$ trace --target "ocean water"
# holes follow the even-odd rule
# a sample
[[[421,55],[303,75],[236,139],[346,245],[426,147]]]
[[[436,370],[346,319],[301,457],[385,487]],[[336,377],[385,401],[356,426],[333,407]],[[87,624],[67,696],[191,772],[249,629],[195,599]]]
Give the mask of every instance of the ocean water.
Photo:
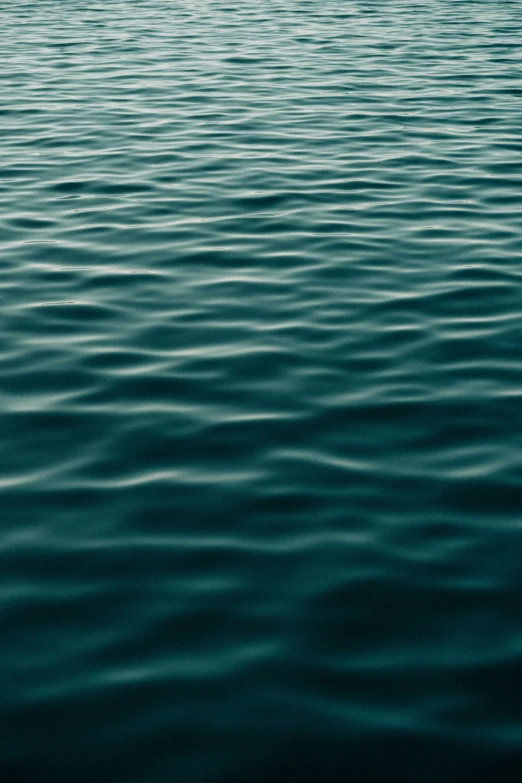
[[[103,0],[4,0],[0,7],[0,205],[1,513],[0,778],[7,783],[387,783],[518,783],[522,778],[522,6],[518,0]]]

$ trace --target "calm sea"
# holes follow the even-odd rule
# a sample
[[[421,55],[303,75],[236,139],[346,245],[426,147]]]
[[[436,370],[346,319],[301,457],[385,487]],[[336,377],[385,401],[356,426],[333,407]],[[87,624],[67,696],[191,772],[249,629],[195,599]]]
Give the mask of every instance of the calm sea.
[[[0,6],[0,492],[0,780],[10,783],[520,783],[522,769],[522,4],[519,0],[3,0]]]

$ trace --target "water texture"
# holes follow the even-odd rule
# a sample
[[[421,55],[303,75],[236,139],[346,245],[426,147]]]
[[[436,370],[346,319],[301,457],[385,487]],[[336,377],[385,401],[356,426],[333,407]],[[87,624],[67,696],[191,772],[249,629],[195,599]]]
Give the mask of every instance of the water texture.
[[[1,628],[0,772],[3,781],[70,783],[374,783],[517,783],[522,776],[522,264],[522,3],[505,0],[257,0],[4,0],[0,7],[0,88]]]

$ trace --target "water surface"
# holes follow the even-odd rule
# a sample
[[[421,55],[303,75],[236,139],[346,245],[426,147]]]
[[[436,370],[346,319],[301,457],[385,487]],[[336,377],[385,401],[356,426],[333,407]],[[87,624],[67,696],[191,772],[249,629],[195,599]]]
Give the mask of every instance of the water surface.
[[[518,782],[522,765],[522,415],[522,61],[522,5],[518,2],[322,0],[110,0],[5,0],[0,10],[0,303],[2,524],[0,528],[2,770],[6,781],[137,783],[382,783]]]

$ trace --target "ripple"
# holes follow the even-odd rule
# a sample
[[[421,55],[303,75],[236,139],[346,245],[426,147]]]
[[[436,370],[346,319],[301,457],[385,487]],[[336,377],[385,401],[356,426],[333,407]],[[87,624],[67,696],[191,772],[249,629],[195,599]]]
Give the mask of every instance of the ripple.
[[[521,293],[520,3],[513,2],[273,0],[239,4],[231,0],[74,2],[19,0],[0,8],[2,69],[0,175],[2,425],[0,439],[3,667],[1,716],[6,726],[0,766],[8,780],[218,783],[292,780],[372,783],[394,777],[406,783],[518,782],[521,756],[520,511]]]

